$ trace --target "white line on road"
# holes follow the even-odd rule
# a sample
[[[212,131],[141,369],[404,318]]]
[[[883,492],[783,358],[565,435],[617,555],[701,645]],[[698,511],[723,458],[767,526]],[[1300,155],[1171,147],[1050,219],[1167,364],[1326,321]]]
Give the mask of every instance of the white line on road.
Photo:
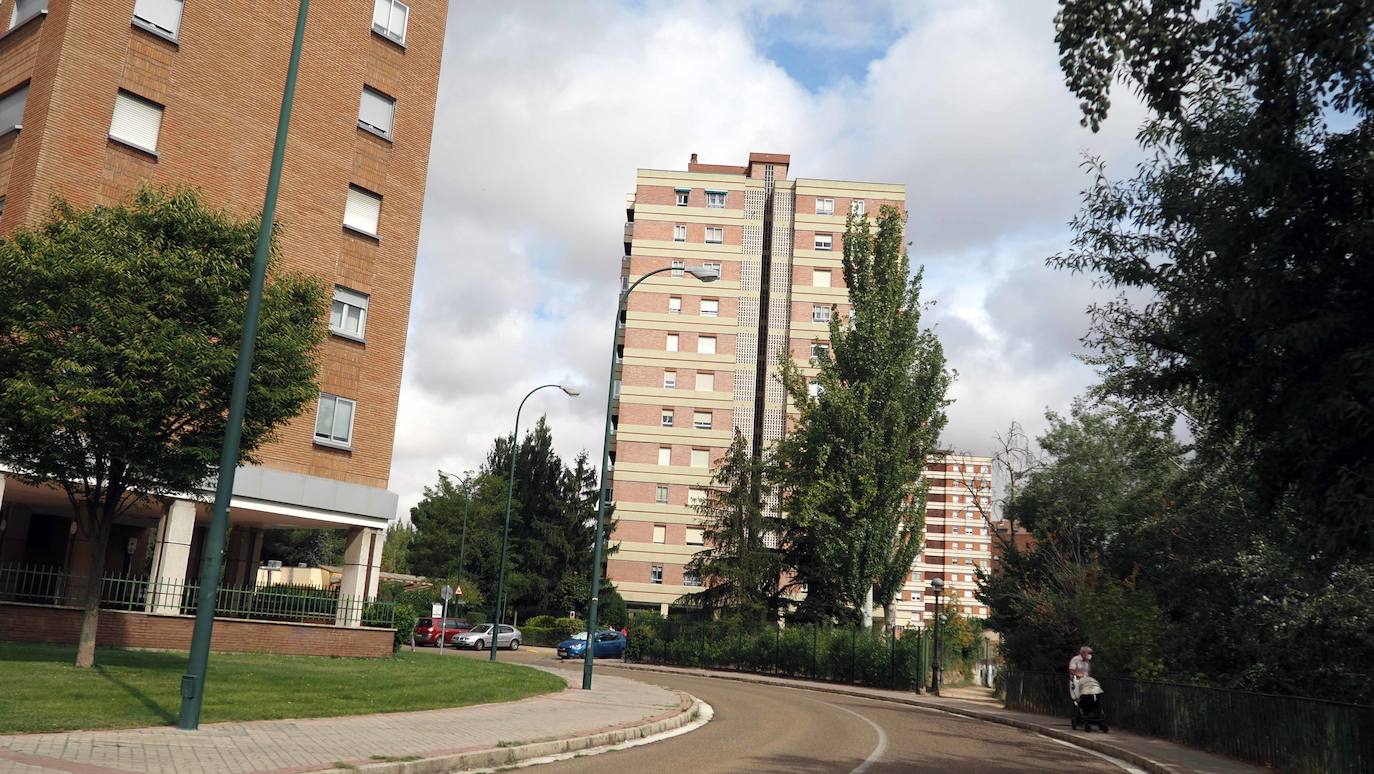
[[[827,702],[820,702],[828,706],[845,712],[862,720],[874,729],[878,736],[878,742],[876,746],[863,763],[851,770],[851,774],[861,774],[867,770],[875,763],[881,759],[888,745],[888,738],[883,728],[870,719],[850,709]]]
[[[1132,774],[1148,774],[1145,770],[1131,765],[1127,762],[1094,750],[1051,737],[1039,735],[1049,740],[1081,752],[1084,752],[1107,761]]]

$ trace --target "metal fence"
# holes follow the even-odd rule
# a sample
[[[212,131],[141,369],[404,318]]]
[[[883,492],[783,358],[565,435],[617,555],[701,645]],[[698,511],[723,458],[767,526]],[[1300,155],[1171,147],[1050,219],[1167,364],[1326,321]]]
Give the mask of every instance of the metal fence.
[[[1104,690],[1104,710],[1111,725],[1287,771],[1353,773],[1374,771],[1374,707],[1201,686],[1142,681],[1108,677],[1098,678]],[[1071,711],[1067,674],[1014,672],[1006,674],[1006,704],[1011,709],[1051,714],[1067,714]]]
[[[929,682],[931,650],[930,636],[922,630],[908,630],[902,636],[859,628],[811,625],[753,628],[727,623],[676,622],[660,620],[651,625],[632,625],[627,659],[640,662],[719,669],[802,678],[910,691]]]
[[[350,596],[308,586],[273,585],[260,588],[219,587],[216,597],[215,614],[220,618],[394,628],[395,603]],[[190,616],[195,615],[199,599],[199,584],[168,578],[155,579],[124,575],[107,575],[101,582],[100,609]],[[84,606],[89,582],[85,576],[75,576],[61,568],[0,563],[0,602],[79,607]]]

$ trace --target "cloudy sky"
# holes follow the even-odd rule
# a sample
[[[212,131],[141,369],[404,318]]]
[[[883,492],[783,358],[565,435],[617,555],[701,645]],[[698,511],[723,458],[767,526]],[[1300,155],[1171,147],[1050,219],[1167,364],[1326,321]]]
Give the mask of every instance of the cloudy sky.
[[[547,413],[559,451],[567,458],[584,448],[598,455],[620,259],[624,201],[638,167],[684,169],[692,151],[708,163],[741,164],[750,151],[791,153],[791,176],[867,180],[907,184],[912,263],[926,266],[925,297],[936,304],[926,319],[939,333],[958,376],[944,442],[954,449],[988,454],[994,433],[1015,419],[1037,432],[1046,408],[1063,409],[1093,378],[1074,358],[1086,326],[1085,307],[1099,292],[1087,279],[1045,269],[1044,259],[1067,246],[1068,226],[1086,179],[1078,166],[1090,152],[1124,173],[1133,162],[1138,108],[1121,104],[1097,136],[1084,129],[1057,67],[1052,0],[985,0],[812,3],[760,0],[723,3],[526,0],[517,3],[451,3],[391,481],[405,514],[440,468],[457,472],[478,466],[495,435],[509,433],[516,404],[529,388],[545,382],[569,382],[587,388],[578,400],[547,390],[530,399],[525,417]]]

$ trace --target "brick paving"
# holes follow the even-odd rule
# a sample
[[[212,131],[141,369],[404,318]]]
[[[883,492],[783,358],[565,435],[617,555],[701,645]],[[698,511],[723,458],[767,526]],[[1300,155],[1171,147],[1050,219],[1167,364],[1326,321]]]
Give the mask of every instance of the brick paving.
[[[568,681],[569,690],[514,702],[440,710],[345,717],[204,724],[198,732],[183,732],[171,727],[0,736],[0,774],[149,772],[187,774],[205,772],[294,774],[335,768],[339,762],[355,766],[376,762],[382,756],[436,756],[522,743],[580,736],[635,725],[679,713],[681,695],[660,687],[614,676],[599,676],[592,692],[579,690],[580,676],[563,670],[546,669]]]

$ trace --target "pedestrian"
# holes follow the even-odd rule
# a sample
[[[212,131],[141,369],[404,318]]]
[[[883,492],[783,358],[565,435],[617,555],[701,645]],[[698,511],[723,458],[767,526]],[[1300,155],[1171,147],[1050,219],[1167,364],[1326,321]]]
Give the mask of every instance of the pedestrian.
[[[1074,656],[1069,663],[1068,670],[1072,678],[1090,677],[1090,663],[1093,653],[1093,649],[1085,644],[1080,649],[1077,655]]]

